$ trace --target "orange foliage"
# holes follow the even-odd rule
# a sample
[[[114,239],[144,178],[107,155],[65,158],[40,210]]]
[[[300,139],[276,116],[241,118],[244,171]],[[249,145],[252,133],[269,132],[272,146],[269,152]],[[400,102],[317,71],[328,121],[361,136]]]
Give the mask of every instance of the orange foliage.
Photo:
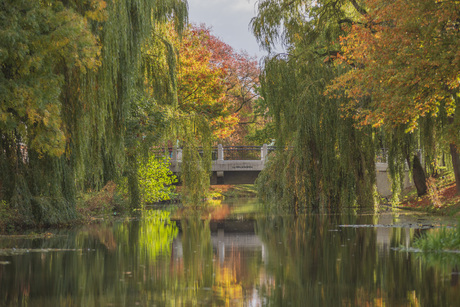
[[[241,111],[256,98],[255,88],[258,84],[259,69],[255,60],[244,53],[235,52],[232,47],[223,42],[212,34],[210,29],[203,25],[191,25],[185,30],[180,40],[171,24],[167,34],[178,51],[178,66],[177,71],[179,109],[185,113],[195,113],[205,117],[209,120],[215,136],[220,139],[227,138],[233,135],[240,119],[244,118]]]
[[[459,33],[460,8],[457,1],[405,0],[388,1],[378,0],[370,0],[365,2],[368,7],[368,13],[362,16],[360,21],[346,28],[347,35],[340,39],[343,54],[339,57],[338,63],[353,66],[348,72],[337,78],[327,91],[328,95],[343,95],[349,98],[349,103],[343,106],[344,111],[358,120],[361,124],[378,126],[383,123],[391,125],[408,124],[410,130],[416,129],[418,117],[430,115],[436,116],[442,106],[449,115],[455,111],[455,95],[459,93],[460,77],[460,46]]]

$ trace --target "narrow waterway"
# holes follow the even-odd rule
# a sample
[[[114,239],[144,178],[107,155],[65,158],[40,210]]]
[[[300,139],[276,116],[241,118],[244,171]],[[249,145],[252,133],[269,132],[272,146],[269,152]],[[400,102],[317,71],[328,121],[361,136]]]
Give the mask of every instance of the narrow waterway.
[[[453,221],[445,219],[432,219],[420,214],[386,212],[382,213],[349,211],[341,214],[309,214],[298,216],[264,213],[253,199],[232,204],[225,204],[205,214],[167,212],[151,210],[142,218],[88,226],[72,230],[51,231],[46,237],[0,237],[0,306],[458,306],[460,294],[458,255],[426,256],[413,251],[401,251],[400,247],[410,247],[412,240],[426,231],[435,231],[441,225],[454,226]]]

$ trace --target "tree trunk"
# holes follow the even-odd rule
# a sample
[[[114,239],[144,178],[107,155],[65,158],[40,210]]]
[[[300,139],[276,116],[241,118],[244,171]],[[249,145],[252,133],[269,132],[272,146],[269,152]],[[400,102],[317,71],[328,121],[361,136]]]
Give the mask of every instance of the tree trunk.
[[[455,177],[456,184],[457,194],[460,194],[460,160],[458,152],[457,147],[455,144],[451,143],[450,146],[450,151],[452,159],[452,164]]]
[[[421,196],[427,193],[426,176],[422,166],[418,157],[415,153],[413,157],[412,170],[412,175],[414,183],[416,187],[418,196]]]
[[[136,209],[140,208],[140,194],[139,183],[138,172],[137,159],[136,155],[134,155],[128,154],[128,169],[129,167],[128,174],[128,190],[130,198],[130,205],[131,209]]]

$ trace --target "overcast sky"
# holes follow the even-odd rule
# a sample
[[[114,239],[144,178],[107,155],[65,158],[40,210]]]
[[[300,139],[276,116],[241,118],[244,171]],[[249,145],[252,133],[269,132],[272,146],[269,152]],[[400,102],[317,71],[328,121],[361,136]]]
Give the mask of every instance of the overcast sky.
[[[249,28],[250,19],[256,15],[255,4],[257,0],[188,0],[189,10],[189,19],[191,23],[199,24],[204,23],[212,28],[212,33],[223,41],[231,46],[236,50],[246,50],[250,56],[256,55],[258,59],[267,53],[259,49],[258,45],[255,38]]]

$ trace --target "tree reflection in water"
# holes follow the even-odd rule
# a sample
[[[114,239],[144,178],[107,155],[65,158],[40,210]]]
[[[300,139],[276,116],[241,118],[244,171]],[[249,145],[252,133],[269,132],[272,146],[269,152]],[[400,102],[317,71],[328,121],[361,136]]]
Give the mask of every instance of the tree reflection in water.
[[[345,228],[337,225],[373,225],[374,215],[317,215],[269,217],[258,220],[256,231],[268,248],[267,274],[274,277],[262,286],[262,295],[267,297],[267,306],[282,306],[290,304],[296,306],[454,306],[460,299],[458,284],[447,285],[443,269],[430,267],[413,253],[405,253],[387,248],[383,253],[379,246],[388,242],[379,242],[379,228],[361,227]],[[389,234],[390,246],[402,246],[407,237],[402,228],[381,228],[385,231],[390,230]]]
[[[410,242],[417,233],[413,229],[374,227],[376,223],[391,224],[393,217],[389,216],[387,221],[373,214],[309,214],[296,216],[269,214],[239,215],[226,208],[225,218],[220,214],[207,214],[205,219],[200,213],[185,213],[177,222],[172,222],[167,211],[148,211],[140,219],[84,227],[78,231],[62,230],[51,238],[20,239],[0,238],[0,306],[254,306],[364,306],[454,306],[460,299],[457,268],[443,261],[435,266],[413,253],[397,251],[390,247],[410,246]],[[347,225],[358,227],[339,227]]]

